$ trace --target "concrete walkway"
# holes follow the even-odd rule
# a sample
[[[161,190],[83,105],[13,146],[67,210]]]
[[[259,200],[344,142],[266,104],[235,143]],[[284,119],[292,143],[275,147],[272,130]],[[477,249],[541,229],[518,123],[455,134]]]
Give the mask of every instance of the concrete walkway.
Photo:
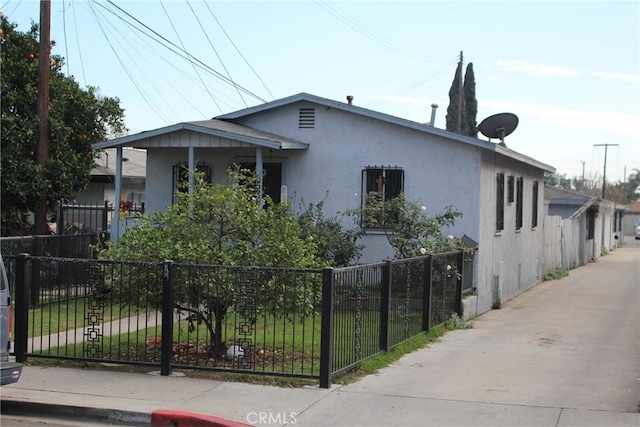
[[[505,304],[502,309],[489,312],[477,318],[472,329],[451,331],[438,342],[404,357],[396,363],[355,383],[326,390],[315,387],[289,389],[256,385],[134,373],[95,371],[27,366],[19,383],[2,387],[2,413],[35,412],[46,415],[82,416],[130,425],[151,425],[153,412],[165,409],[176,415],[176,425],[189,425],[179,414],[185,412],[222,417],[222,422],[197,425],[225,425],[226,419],[261,426],[542,426],[556,427],[583,426],[640,426],[640,244],[627,239],[627,245],[589,265],[571,271],[570,277],[544,283]]]

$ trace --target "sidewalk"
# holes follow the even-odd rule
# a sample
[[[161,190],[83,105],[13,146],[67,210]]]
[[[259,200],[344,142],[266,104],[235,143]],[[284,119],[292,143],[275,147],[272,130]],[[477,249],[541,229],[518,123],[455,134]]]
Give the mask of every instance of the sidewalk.
[[[640,244],[629,244],[586,266],[571,271],[570,276],[557,281],[545,282],[505,304],[501,310],[495,310],[478,317],[472,329],[452,331],[427,348],[410,354],[376,374],[346,386],[336,385],[328,390],[312,386],[292,389],[173,376],[26,366],[20,382],[1,388],[2,412],[88,418],[127,425],[170,425],[171,419],[178,422],[174,425],[232,426],[234,422],[264,426],[535,426],[563,427],[578,426],[640,426]],[[202,415],[200,421],[186,418],[193,413]]]

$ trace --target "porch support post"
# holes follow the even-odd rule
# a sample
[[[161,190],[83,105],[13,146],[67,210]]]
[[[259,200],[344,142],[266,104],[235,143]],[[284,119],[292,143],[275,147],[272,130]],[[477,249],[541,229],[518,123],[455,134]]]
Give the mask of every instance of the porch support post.
[[[258,177],[258,198],[261,199],[263,195],[263,158],[262,147],[258,146],[256,149],[256,173]]]
[[[114,209],[114,213],[111,222],[111,231],[112,239],[116,241],[119,237],[120,223],[120,215],[119,215],[121,203],[122,181],[123,148],[120,146],[116,148],[116,161],[115,186]]]
[[[195,148],[191,146],[188,149],[188,168],[189,172],[188,183],[188,190],[189,194],[192,194],[194,190],[194,175],[196,170],[195,161]]]

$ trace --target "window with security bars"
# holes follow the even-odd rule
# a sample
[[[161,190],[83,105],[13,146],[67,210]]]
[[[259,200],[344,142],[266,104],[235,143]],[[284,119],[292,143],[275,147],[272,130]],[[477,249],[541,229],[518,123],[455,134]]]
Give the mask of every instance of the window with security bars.
[[[505,179],[503,173],[497,173],[496,176],[496,231],[501,232],[504,228],[504,214],[505,192]]]
[[[389,201],[397,197],[403,192],[404,186],[404,170],[398,167],[372,166],[374,167],[368,167],[362,171],[363,189],[363,206],[366,212],[375,202],[384,202]],[[368,212],[363,219],[364,225],[368,228],[383,228],[386,223],[397,221],[397,216],[383,208],[380,212]]]
[[[510,204],[514,202],[514,176],[510,174],[507,178],[507,203]]]
[[[586,224],[587,240],[590,240],[594,239],[595,233],[595,223],[597,210],[592,208],[591,208],[587,210],[586,215]]]
[[[539,186],[538,181],[534,181],[533,183],[532,202],[532,228],[534,228],[538,226],[538,206]]]
[[[516,180],[516,230],[521,230],[523,223],[523,178],[519,176]]]
[[[176,203],[178,193],[187,193],[189,189],[189,168],[187,162],[179,162],[173,166],[173,176],[172,197],[173,203]],[[202,174],[205,183],[211,183],[211,167],[203,163],[196,164],[196,174]]]

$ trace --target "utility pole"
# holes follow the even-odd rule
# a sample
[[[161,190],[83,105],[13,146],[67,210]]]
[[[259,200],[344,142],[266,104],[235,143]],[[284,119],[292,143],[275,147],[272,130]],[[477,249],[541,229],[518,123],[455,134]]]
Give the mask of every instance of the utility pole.
[[[459,81],[458,103],[457,120],[457,133],[461,135],[462,125],[462,114],[464,94],[463,91],[464,90],[463,85],[463,51],[460,51],[459,66],[461,73]]]
[[[39,141],[37,147],[37,161],[40,166],[40,178],[45,181],[49,155],[49,133],[48,129],[49,109],[50,47],[50,28],[51,0],[40,0],[40,7],[39,57],[38,88],[38,100],[37,105],[39,121]],[[48,192],[44,188],[40,194],[36,208],[34,221],[37,235],[47,234],[47,200]]]
[[[581,161],[582,165],[582,184],[584,187],[585,175],[585,161]]]
[[[596,147],[604,146],[605,148],[604,164],[603,175],[602,197],[602,199],[605,199],[606,179],[607,154],[608,147],[611,146],[619,146],[619,144],[594,144],[595,148]]]

